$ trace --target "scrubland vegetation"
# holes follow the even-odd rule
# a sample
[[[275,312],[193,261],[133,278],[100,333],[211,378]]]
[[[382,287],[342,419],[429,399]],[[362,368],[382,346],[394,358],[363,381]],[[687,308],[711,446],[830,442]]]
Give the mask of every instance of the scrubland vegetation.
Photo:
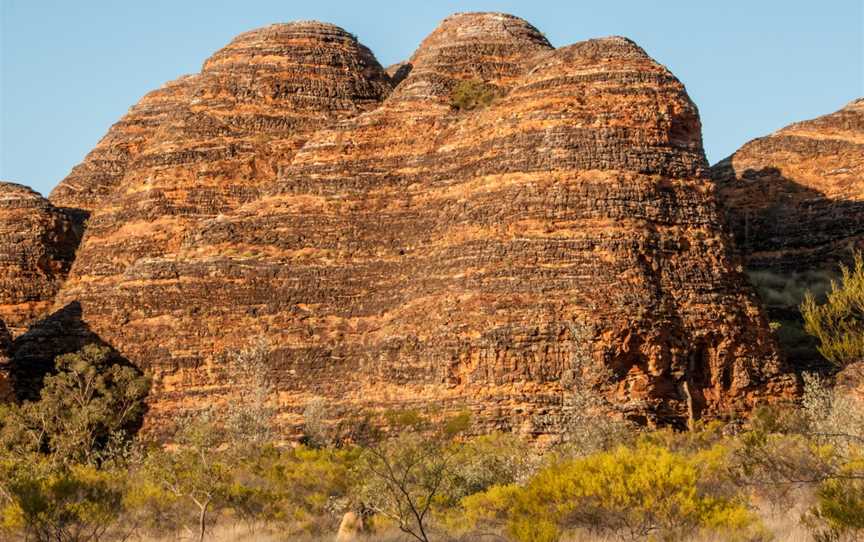
[[[543,450],[517,434],[472,434],[472,419],[467,411],[445,416],[413,411],[369,412],[348,420],[349,432],[331,425],[324,401],[311,401],[306,408],[304,445],[278,447],[272,429],[272,390],[265,361],[270,346],[260,340],[234,356],[229,371],[245,392],[227,407],[193,412],[178,423],[167,447],[135,437],[149,383],[147,378],[113,360],[109,351],[94,346],[57,359],[56,375],[47,377],[39,401],[5,406],[0,414],[0,538],[8,540],[71,542],[129,540],[502,540],[525,541],[592,540],[777,540],[850,541],[864,538],[864,400],[830,378],[805,374],[800,402],[761,406],[750,419],[696,424],[690,431],[647,430],[592,412],[603,403],[586,392],[585,382],[574,382],[579,418],[559,444]],[[809,297],[802,308],[808,330],[818,338],[826,356],[849,372],[860,371],[864,266],[859,256],[821,306]]]

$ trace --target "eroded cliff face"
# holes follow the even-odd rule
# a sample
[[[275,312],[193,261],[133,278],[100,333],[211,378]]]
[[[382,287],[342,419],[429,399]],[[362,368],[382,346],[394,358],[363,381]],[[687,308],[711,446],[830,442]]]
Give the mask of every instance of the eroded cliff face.
[[[502,429],[549,436],[566,430],[575,386],[593,386],[611,400],[621,414],[647,423],[682,423],[689,417],[719,416],[794,393],[795,381],[784,373],[766,323],[732,255],[702,148],[698,112],[678,80],[631,41],[617,37],[586,41],[555,50],[531,24],[506,14],[458,14],[443,21],[408,61],[385,72],[366,49],[340,28],[314,23],[280,25],[244,34],[205,63],[187,100],[165,117],[97,206],[71,276],[54,307],[74,312],[86,328],[155,376],[148,425],[157,428],[178,412],[240,393],[224,374],[225,359],[257,336],[268,338],[282,424],[290,434],[299,430],[304,403],[315,397],[326,397],[332,416],[343,418],[366,409],[471,409],[477,430]],[[489,106],[465,112],[452,107],[452,94],[464,80],[479,84],[497,97]],[[98,186],[100,161],[87,158],[88,180]]]
[[[48,198],[57,206],[63,208],[79,222],[83,221],[108,198],[123,178],[129,165],[150,142],[160,126],[177,117],[189,103],[198,75],[178,78],[147,94],[118,121],[114,124],[91,152],[54,189]]]
[[[21,185],[0,181],[0,317],[14,336],[24,332],[28,326],[47,313],[62,282],[68,273],[73,261],[80,237],[69,216],[31,189]]]
[[[864,101],[860,98],[834,113],[811,120],[793,124],[768,136],[753,140],[711,169],[737,243],[745,258],[749,274],[761,293],[772,318],[781,323],[781,336],[788,353],[794,363],[807,367],[818,361],[819,355],[802,332],[797,308],[805,291],[809,289],[819,295],[829,288],[830,280],[838,276],[838,263],[850,261],[854,249],[864,249]]]

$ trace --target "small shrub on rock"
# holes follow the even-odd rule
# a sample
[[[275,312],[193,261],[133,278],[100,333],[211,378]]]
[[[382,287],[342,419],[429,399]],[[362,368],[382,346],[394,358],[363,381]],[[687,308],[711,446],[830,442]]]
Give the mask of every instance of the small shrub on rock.
[[[471,79],[462,81],[456,85],[451,94],[451,107],[458,111],[469,111],[486,107],[492,103],[499,95],[499,90],[494,86],[477,79]]]

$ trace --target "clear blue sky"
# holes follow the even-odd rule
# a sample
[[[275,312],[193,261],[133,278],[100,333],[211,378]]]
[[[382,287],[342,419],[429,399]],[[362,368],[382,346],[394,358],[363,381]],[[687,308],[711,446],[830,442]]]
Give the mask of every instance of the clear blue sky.
[[[0,0],[0,178],[25,183],[46,194],[90,150],[111,124],[148,91],[180,75],[198,71],[204,59],[238,33],[267,24],[300,19],[331,21],[358,35],[384,66],[407,57],[442,18],[455,11],[505,11],[525,18],[544,32],[555,47],[590,38],[616,34],[633,38],[656,59],[670,68],[683,81],[702,114],[706,151],[713,164],[748,140],[793,122],[831,112],[864,93],[864,11],[861,0],[711,1],[592,0],[548,1],[357,1],[317,0],[298,2],[270,0],[222,1],[218,0],[78,1]]]

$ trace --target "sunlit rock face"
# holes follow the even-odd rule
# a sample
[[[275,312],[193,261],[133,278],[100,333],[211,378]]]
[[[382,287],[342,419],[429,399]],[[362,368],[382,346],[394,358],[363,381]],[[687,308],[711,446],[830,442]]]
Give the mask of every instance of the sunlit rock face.
[[[805,368],[818,363],[821,358],[801,330],[798,306],[808,289],[821,296],[830,286],[830,281],[839,277],[839,263],[850,263],[854,249],[864,249],[864,99],[858,99],[836,112],[814,119],[790,125],[772,134],[751,141],[712,169],[737,245],[745,257],[748,273],[765,301],[771,318],[781,324],[780,331],[784,347],[793,363]]]
[[[242,393],[222,370],[226,358],[258,336],[268,338],[282,426],[291,437],[299,434],[304,404],[324,396],[334,419],[383,409],[470,410],[477,431],[512,430],[547,438],[567,430],[574,386],[591,385],[608,398],[619,414],[646,423],[684,424],[688,418],[721,416],[795,393],[795,381],[785,373],[766,322],[732,253],[702,148],[699,114],[678,79],[631,41],[616,36],[554,49],[537,29],[515,16],[474,12],[446,18],[407,61],[386,71],[353,36],[331,25],[304,22],[278,25],[243,34],[208,60],[200,74],[181,80],[159,103],[139,147],[114,161],[90,155],[55,192],[57,204],[90,212],[87,232],[73,270],[53,306],[155,377],[147,427],[158,430],[179,412]],[[454,107],[453,94],[466,80],[493,93],[492,103],[470,111]],[[135,107],[99,144],[108,155],[123,145]],[[90,208],[66,196],[76,191],[102,194]]]
[[[11,334],[17,335],[26,330],[29,325],[46,314],[52,303],[55,295],[70,269],[80,237],[69,216],[33,190],[24,186],[7,182],[0,182],[0,317]]]

